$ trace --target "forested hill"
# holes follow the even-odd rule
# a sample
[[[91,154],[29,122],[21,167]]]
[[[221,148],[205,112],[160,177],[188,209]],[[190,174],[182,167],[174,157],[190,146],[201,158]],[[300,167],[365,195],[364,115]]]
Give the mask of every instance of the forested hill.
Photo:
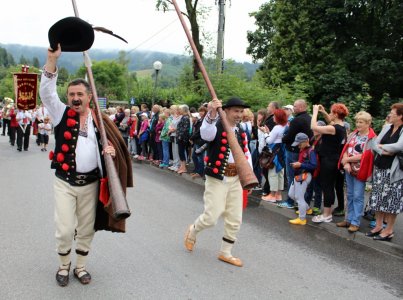
[[[190,56],[169,53],[146,51],[137,51],[126,52],[126,59],[129,59],[128,71],[134,71],[152,69],[153,62],[157,60],[170,67],[170,72],[177,73],[181,70],[184,64],[190,62]],[[16,63],[21,63],[27,60],[31,62],[36,58],[41,66],[45,63],[46,55],[46,47],[37,47],[13,44],[0,44],[0,47],[6,49],[6,51],[12,55]],[[83,63],[83,57],[81,52],[77,53],[73,53],[64,53],[59,60],[60,66],[65,67],[70,73],[74,73]],[[93,61],[110,60],[119,59],[119,50],[109,50],[91,49],[89,52],[90,56]],[[244,67],[248,77],[252,77],[259,65],[245,62],[246,63],[236,63]]]

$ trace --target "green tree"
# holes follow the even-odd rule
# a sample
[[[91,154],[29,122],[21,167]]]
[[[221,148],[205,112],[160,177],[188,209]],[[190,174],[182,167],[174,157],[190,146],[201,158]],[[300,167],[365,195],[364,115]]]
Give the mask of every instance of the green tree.
[[[93,62],[92,70],[97,90],[98,96],[106,97],[110,99],[117,100],[128,100],[127,78],[128,72],[126,67],[122,65],[115,61],[102,61],[98,62]],[[85,77],[86,71],[85,65],[78,70],[77,75],[80,77]]]
[[[362,101],[362,86],[368,84],[368,94],[373,98],[368,107],[369,112],[375,115],[378,113],[377,107],[385,92],[395,99],[403,97],[403,79],[402,75],[403,53],[403,8],[401,1],[393,0],[377,1],[305,0],[297,1],[275,0],[264,4],[259,11],[252,14],[256,21],[257,30],[246,35],[250,44],[247,51],[256,60],[264,60],[261,69],[262,78],[268,87],[282,87],[286,86],[293,88],[297,84],[312,102],[330,103],[347,98]]]
[[[203,57],[204,47],[201,42],[200,33],[200,27],[198,21],[199,15],[202,15],[203,10],[198,10],[198,6],[199,2],[198,0],[185,0],[186,8],[186,12],[181,13],[189,20],[190,24],[190,29],[192,36],[193,41],[200,56]],[[162,9],[164,12],[173,7],[172,1],[168,0],[158,0],[156,5],[157,9]],[[199,77],[200,69],[195,58],[193,60],[193,77],[196,81]]]

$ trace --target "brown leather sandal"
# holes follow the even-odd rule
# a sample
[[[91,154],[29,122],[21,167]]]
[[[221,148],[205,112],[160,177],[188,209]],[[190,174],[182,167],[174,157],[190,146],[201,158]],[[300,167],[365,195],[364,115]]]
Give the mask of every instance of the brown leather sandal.
[[[89,272],[87,271],[86,271],[85,267],[80,267],[82,268],[75,268],[74,271],[74,276],[79,280],[81,284],[89,284],[91,281],[91,276]]]
[[[69,274],[71,263],[67,264],[69,265],[63,265],[60,267],[59,268],[56,274],[56,280],[59,286],[64,287],[68,285],[69,281]],[[67,275],[63,275],[62,273],[66,272],[67,270]]]
[[[238,267],[242,267],[243,265],[243,263],[240,258],[234,257],[233,256],[227,257],[223,255],[219,255],[218,258],[220,260],[227,263]]]

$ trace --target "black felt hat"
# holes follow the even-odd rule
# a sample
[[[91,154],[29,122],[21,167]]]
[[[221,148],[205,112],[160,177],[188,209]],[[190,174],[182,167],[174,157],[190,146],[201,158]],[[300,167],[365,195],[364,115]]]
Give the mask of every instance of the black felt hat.
[[[56,22],[49,30],[48,35],[50,46],[53,50],[57,50],[57,44],[60,43],[62,52],[81,52],[90,49],[94,41],[94,31],[91,25],[79,18],[75,17],[67,17]]]
[[[231,98],[227,100],[226,104],[222,106],[223,109],[231,107],[238,107],[249,108],[251,107],[244,102],[244,101],[239,98]]]

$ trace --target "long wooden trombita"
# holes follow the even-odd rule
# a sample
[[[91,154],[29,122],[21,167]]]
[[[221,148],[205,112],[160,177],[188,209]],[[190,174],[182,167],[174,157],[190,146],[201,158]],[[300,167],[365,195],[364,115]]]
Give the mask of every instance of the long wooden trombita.
[[[105,162],[106,172],[108,176],[108,184],[112,207],[113,214],[113,218],[117,220],[127,219],[131,214],[126,198],[126,196],[123,190],[113,159],[110,154],[105,154],[104,157]],[[103,147],[108,146],[108,141],[104,125],[102,120],[102,116],[100,108],[99,108],[97,92],[96,89],[91,66],[91,61],[87,52],[88,51],[84,51],[83,54],[89,82],[91,87],[93,98],[94,109],[98,120],[100,136]],[[78,11],[76,5],[75,0],[72,0],[75,16],[79,18]]]
[[[220,108],[219,107],[218,112],[224,129],[227,133],[227,139],[233,156],[240,181],[243,188],[247,190],[252,188],[258,185],[258,181],[253,171],[245,157],[244,153],[239,145],[234,133],[229,125],[227,120],[225,111]],[[172,0],[172,2],[185,32],[193,52],[194,56],[196,60],[209,91],[212,98],[217,98],[217,96],[209,78],[207,73],[192,37],[188,29],[182,14],[177,4],[176,0]]]

